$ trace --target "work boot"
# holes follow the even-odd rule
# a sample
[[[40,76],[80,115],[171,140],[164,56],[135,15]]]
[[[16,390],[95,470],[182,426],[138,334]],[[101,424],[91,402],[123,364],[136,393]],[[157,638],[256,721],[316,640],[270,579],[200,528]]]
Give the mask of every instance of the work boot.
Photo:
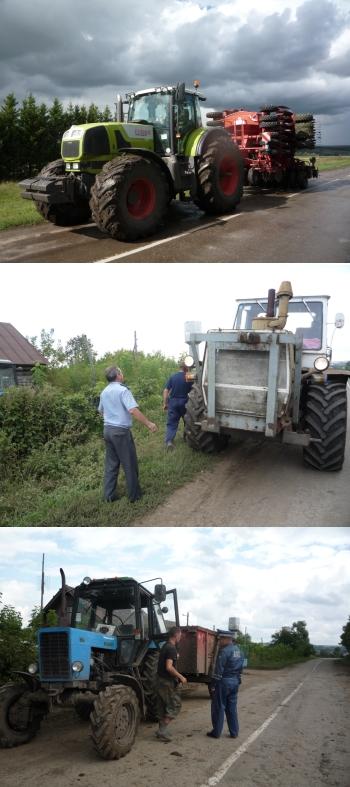
[[[171,736],[166,726],[163,725],[162,724],[156,732],[156,737],[160,740],[162,740],[166,742],[170,742],[171,740]]]
[[[174,443],[170,441],[166,443],[166,448],[167,450],[171,450],[175,448],[174,444],[172,444]]]

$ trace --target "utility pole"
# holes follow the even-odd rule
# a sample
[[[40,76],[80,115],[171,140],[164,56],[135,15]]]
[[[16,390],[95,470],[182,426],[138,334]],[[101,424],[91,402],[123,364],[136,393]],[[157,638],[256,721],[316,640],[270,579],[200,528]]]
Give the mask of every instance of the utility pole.
[[[44,590],[45,583],[44,576],[44,564],[45,556],[43,553],[42,558],[42,562],[41,581],[41,593],[40,610],[42,613],[43,608]]]
[[[134,334],[134,344],[133,351],[134,355],[136,355],[138,351],[137,342],[137,334],[135,329]]]

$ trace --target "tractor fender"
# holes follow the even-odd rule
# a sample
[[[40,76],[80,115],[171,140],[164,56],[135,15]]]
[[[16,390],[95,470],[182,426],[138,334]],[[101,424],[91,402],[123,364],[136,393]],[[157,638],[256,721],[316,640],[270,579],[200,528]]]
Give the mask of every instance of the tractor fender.
[[[188,147],[186,144],[186,155],[190,155],[198,157],[202,155],[205,151],[210,143],[215,139],[219,137],[223,137],[227,138],[231,140],[230,134],[223,128],[209,128],[207,129],[202,129],[199,135],[194,134],[192,141],[191,139],[192,135],[190,135],[188,142],[191,147],[191,152],[188,151]]]
[[[19,676],[26,682],[31,691],[38,691],[41,687],[41,685],[39,679],[34,675],[27,672],[15,670],[12,674]]]
[[[174,189],[174,185],[172,177],[170,171],[168,167],[165,163],[161,156],[154,152],[143,148],[130,147],[126,147],[122,148],[119,155],[127,154],[127,155],[131,154],[141,156],[144,158],[154,162],[159,166],[166,176],[168,182],[170,194],[175,197]]]
[[[139,702],[140,710],[145,719],[146,713],[146,706],[143,689],[141,683],[133,676],[125,673],[118,673],[110,676],[111,680],[108,680],[105,685],[107,686],[120,685],[124,685],[129,687],[133,689],[137,696]]]
[[[327,379],[330,379],[331,382],[335,382],[340,383],[346,386],[348,381],[350,378],[350,370],[333,368],[331,367],[326,370]]]

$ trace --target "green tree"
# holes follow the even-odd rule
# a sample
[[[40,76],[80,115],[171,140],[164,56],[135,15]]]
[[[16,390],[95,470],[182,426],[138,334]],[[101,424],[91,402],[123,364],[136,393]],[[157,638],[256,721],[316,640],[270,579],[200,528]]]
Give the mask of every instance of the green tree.
[[[25,175],[30,176],[36,173],[47,161],[47,108],[45,104],[37,105],[34,95],[30,94],[22,103],[19,114],[19,130],[21,143],[20,148],[22,170]]]
[[[63,364],[66,358],[64,349],[60,341],[57,342],[57,346],[55,346],[56,340],[54,336],[54,328],[49,329],[42,329],[40,335],[40,339],[35,336],[31,337],[28,339],[33,346],[41,352],[49,362],[49,367],[57,367]]]
[[[350,615],[349,618],[348,622],[344,625],[342,629],[342,633],[340,637],[340,641],[341,643],[347,650],[350,654]]]
[[[11,605],[4,605],[0,611],[0,681],[3,682],[11,678],[15,670],[24,670],[33,659],[35,655],[35,650],[32,636],[23,627],[21,614]]]
[[[305,621],[296,621],[298,622],[293,622],[292,627],[283,626],[281,630],[274,633],[271,638],[271,642],[272,646],[281,644],[287,646],[305,656],[310,655],[314,652],[313,647],[310,643]]]
[[[93,345],[90,339],[85,334],[71,338],[67,343],[65,349],[65,357],[68,364],[71,365],[79,363],[94,363],[96,356],[96,354],[93,349]]]
[[[66,115],[64,111],[63,106],[59,99],[55,98],[51,106],[48,111],[47,126],[46,151],[46,157],[48,162],[58,159],[61,155],[60,150],[62,136],[67,127]]]
[[[5,98],[0,110],[0,179],[8,180],[12,178],[16,178],[19,174],[19,130],[18,126],[19,118],[19,114],[18,103],[13,93],[9,93]]]

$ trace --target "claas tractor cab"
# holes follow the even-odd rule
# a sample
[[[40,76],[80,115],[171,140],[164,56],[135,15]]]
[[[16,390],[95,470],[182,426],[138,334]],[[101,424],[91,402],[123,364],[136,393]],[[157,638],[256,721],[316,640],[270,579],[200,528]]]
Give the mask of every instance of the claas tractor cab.
[[[278,292],[270,290],[267,298],[239,300],[233,330],[216,330],[203,333],[198,329],[187,335],[191,356],[185,361],[194,365],[193,378],[195,382],[189,396],[185,418],[185,430],[188,443],[193,449],[209,452],[225,448],[231,435],[258,435],[280,440],[284,444],[300,445],[303,449],[304,463],[318,470],[341,470],[344,461],[347,415],[347,387],[350,371],[331,367],[332,351],[327,333],[328,325],[328,296],[293,296],[290,282],[282,282]],[[343,314],[337,314],[332,329],[344,327]],[[199,354],[200,343],[204,343],[203,359]]]
[[[21,181],[22,197],[33,200],[38,210],[45,219],[63,226],[82,224],[92,219],[102,231],[119,240],[133,240],[153,234],[163,221],[170,201],[176,197],[191,198],[198,207],[210,214],[222,214],[233,210],[242,197],[244,175],[242,154],[224,128],[203,128],[199,103],[206,98],[198,92],[198,82],[194,89],[188,89],[182,83],[175,86],[165,86],[134,92],[127,95],[128,113],[124,121],[123,100],[118,96],[116,118],[113,122],[74,125],[63,134],[60,159],[49,164],[35,177]]]
[[[133,745],[140,719],[155,719],[156,701],[154,685],[160,648],[165,641],[167,629],[172,625],[180,625],[176,589],[167,591],[161,579],[152,593],[146,586],[129,577],[117,577],[105,579],[91,579],[87,577],[75,588],[71,614],[67,613],[64,573],[61,569],[62,583],[62,600],[59,625],[40,628],[38,634],[38,661],[30,665],[27,672],[18,673],[19,682],[7,684],[0,688],[0,747],[7,748],[20,745],[32,739],[39,729],[42,720],[54,706],[73,706],[80,718],[90,720],[92,741],[97,752],[105,759],[118,759],[126,754]]]

